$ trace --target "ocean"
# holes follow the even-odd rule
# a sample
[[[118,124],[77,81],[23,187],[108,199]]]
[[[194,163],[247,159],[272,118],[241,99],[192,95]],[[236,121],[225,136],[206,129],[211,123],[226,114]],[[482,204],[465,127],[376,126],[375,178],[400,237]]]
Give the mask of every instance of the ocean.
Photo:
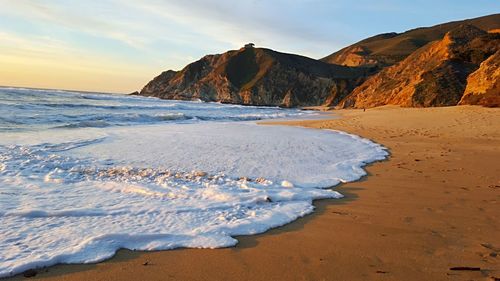
[[[317,118],[319,113],[294,109],[232,105],[191,101],[173,101],[125,95],[0,87],[0,277],[10,276],[31,268],[48,266],[60,263],[91,263],[110,258],[120,247],[135,250],[162,250],[183,247],[208,248],[226,247],[238,244],[234,236],[256,234],[288,223],[313,211],[312,200],[323,198],[342,198],[341,194],[330,188],[341,182],[355,181],[366,174],[362,167],[369,163],[387,158],[386,148],[369,140],[339,131],[310,129],[286,126],[258,125],[255,121],[273,119],[298,119]]]

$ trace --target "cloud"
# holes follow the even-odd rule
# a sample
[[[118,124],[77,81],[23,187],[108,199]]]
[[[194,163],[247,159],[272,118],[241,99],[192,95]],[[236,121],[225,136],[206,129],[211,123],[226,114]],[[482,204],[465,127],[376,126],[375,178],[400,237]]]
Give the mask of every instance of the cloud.
[[[138,64],[131,66],[128,62],[119,60],[84,50],[60,40],[44,36],[20,36],[16,34],[0,31],[0,61],[2,65],[0,69],[0,85],[12,85],[37,87],[91,90],[99,90],[127,92],[138,89],[150,79],[153,74],[150,64]]]
[[[218,53],[237,48],[248,42],[254,42],[259,47],[267,47],[280,51],[301,54],[316,58],[328,55],[344,46],[377,33],[396,31],[457,19],[482,15],[500,8],[500,4],[487,0],[477,0],[479,3],[462,0],[424,1],[407,2],[394,0],[383,0],[375,2],[368,0],[359,0],[355,5],[349,0],[192,0],[104,0],[95,1],[74,0],[0,0],[0,60],[4,65],[7,60],[12,67],[18,66],[28,70],[31,64],[37,64],[39,70],[43,72],[43,63],[47,65],[46,72],[57,67],[60,74],[65,69],[79,74],[93,72],[103,76],[113,77],[117,82],[116,74],[121,73],[128,78],[134,76],[139,80],[152,77],[164,69],[178,69],[208,53]]]
[[[146,1],[128,1],[128,5],[148,14],[163,18],[167,22],[174,22],[185,27],[185,29],[201,34],[202,38],[224,43],[233,47],[238,47],[247,42],[253,41],[259,45],[270,47],[280,47],[290,50],[302,49],[317,56],[320,50],[331,50],[340,46],[341,42],[336,43],[331,34],[326,32],[315,24],[315,19],[305,18],[306,13],[309,17],[315,13],[321,13],[320,9],[307,1],[232,1],[224,0],[216,1],[202,0],[184,1],[174,0],[170,1],[158,0],[150,0]]]
[[[250,41],[269,47],[282,47],[288,51],[304,51],[311,55],[318,55],[318,51],[340,47],[340,43],[332,43],[331,36],[316,27],[313,19],[303,19],[303,7],[308,7],[309,1],[293,1],[293,6],[287,1],[277,0],[272,3],[265,1],[220,1],[198,0],[189,1],[135,0],[122,1],[112,0],[104,0],[97,2],[84,1],[38,0],[19,0],[13,1],[1,0],[6,8],[1,13],[9,13],[30,21],[49,24],[98,37],[116,40],[132,48],[143,51],[154,50],[157,44],[164,46],[170,44],[178,46],[189,45],[205,50],[219,50],[225,48],[234,48]],[[314,13],[315,9],[308,8],[308,14]]]
[[[27,66],[35,64],[57,65],[62,66],[68,69],[75,69],[104,74],[108,74],[120,72],[126,74],[132,72],[127,69],[132,69],[133,73],[146,70],[148,66],[142,65],[138,65],[133,68],[128,67],[127,63],[118,63],[115,59],[100,55],[71,45],[63,41],[44,36],[22,37],[14,33],[0,32],[0,56],[2,62],[24,64]]]
[[[58,27],[89,34],[95,36],[109,38],[117,40],[138,49],[142,48],[146,38],[140,38],[135,34],[132,36],[127,32],[133,25],[122,18],[115,16],[109,6],[105,5],[105,1],[101,2],[95,2],[89,5],[83,3],[91,3],[86,1],[63,1],[57,0],[51,1],[19,0],[13,1],[1,0],[0,2],[6,2],[1,6],[6,7],[0,12],[6,14],[13,14],[26,21],[30,21],[35,24],[50,24]]]

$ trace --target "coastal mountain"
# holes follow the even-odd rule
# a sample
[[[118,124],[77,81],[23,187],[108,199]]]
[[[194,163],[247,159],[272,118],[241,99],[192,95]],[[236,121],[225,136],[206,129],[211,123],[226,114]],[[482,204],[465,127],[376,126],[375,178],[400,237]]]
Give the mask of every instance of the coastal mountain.
[[[500,28],[500,14],[496,14],[477,18],[451,22],[429,27],[419,28],[400,33],[387,33],[376,35],[344,48],[320,60],[329,63],[350,66],[377,66],[382,67],[394,64],[402,60],[421,47],[433,41],[442,39],[446,33],[456,28],[461,25],[471,25],[483,30],[488,31]]]
[[[249,105],[265,105],[286,107],[323,105],[340,108],[365,108],[391,104],[412,107],[445,106],[461,104],[476,104],[486,106],[499,106],[500,92],[499,85],[500,13],[479,18],[447,23],[430,27],[414,29],[400,34],[396,33],[381,34],[364,40],[347,47],[321,60],[317,60],[298,55],[282,53],[264,48],[255,48],[251,43],[242,48],[215,55],[208,55],[178,71],[169,70],[162,73],[147,84],[137,95],[160,97],[166,99],[197,100]]]
[[[419,49],[399,63],[384,69],[371,77],[340,102],[339,107],[346,108],[364,108],[391,104],[412,107],[442,106],[457,105],[461,100],[467,85],[468,76],[479,68],[482,62],[491,57],[491,62],[485,64],[484,71],[474,76],[484,80],[485,85],[474,87],[482,89],[480,93],[488,91],[488,95],[496,89],[489,90],[488,86],[499,79],[491,74],[497,71],[491,69],[497,62],[498,58],[493,56],[500,48],[500,33],[488,33],[472,25],[460,25],[445,35],[443,39],[429,44]],[[474,104],[483,99],[465,98],[461,104]],[[496,95],[500,95],[497,91]]]
[[[164,72],[150,82],[141,90],[140,95],[157,97],[167,99],[215,101],[226,103],[253,105],[270,105],[287,107],[322,104],[326,102],[330,103],[339,101],[353,90],[370,72],[370,68],[355,68],[330,64],[302,56],[277,52],[269,49],[255,48],[250,44],[243,48],[216,55],[208,55],[188,65],[179,72],[170,70]]]

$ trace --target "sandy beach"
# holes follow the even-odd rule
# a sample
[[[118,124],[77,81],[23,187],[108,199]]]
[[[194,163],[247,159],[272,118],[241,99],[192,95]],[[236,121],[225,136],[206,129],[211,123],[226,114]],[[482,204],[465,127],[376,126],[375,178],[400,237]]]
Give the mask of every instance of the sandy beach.
[[[41,271],[32,279],[47,280],[315,280],[500,280],[500,110],[473,106],[434,108],[403,108],[387,106],[365,110],[335,110],[336,119],[285,122],[284,124],[346,131],[375,141],[387,147],[391,154],[389,160],[375,163],[367,167],[369,175],[361,181],[339,185],[335,188],[344,195],[343,199],[316,201],[314,213],[285,226],[254,236],[236,237],[240,242],[236,247],[221,249],[183,249],[147,253],[122,250],[112,259],[103,263],[87,265],[59,265]],[[10,279],[25,280],[22,275]]]

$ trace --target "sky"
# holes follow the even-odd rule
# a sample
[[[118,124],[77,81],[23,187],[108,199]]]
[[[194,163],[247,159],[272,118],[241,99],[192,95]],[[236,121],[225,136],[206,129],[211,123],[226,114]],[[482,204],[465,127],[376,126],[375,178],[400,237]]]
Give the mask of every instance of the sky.
[[[346,0],[104,0],[0,0],[0,85],[45,88],[127,93],[138,90],[155,76],[167,69],[178,70],[207,54],[221,53],[231,49],[237,49],[250,42],[282,52],[295,53],[319,59],[345,46],[376,34],[388,32],[401,32],[413,28],[486,15],[500,12],[500,0],[383,0],[379,1],[367,0],[350,1]]]

